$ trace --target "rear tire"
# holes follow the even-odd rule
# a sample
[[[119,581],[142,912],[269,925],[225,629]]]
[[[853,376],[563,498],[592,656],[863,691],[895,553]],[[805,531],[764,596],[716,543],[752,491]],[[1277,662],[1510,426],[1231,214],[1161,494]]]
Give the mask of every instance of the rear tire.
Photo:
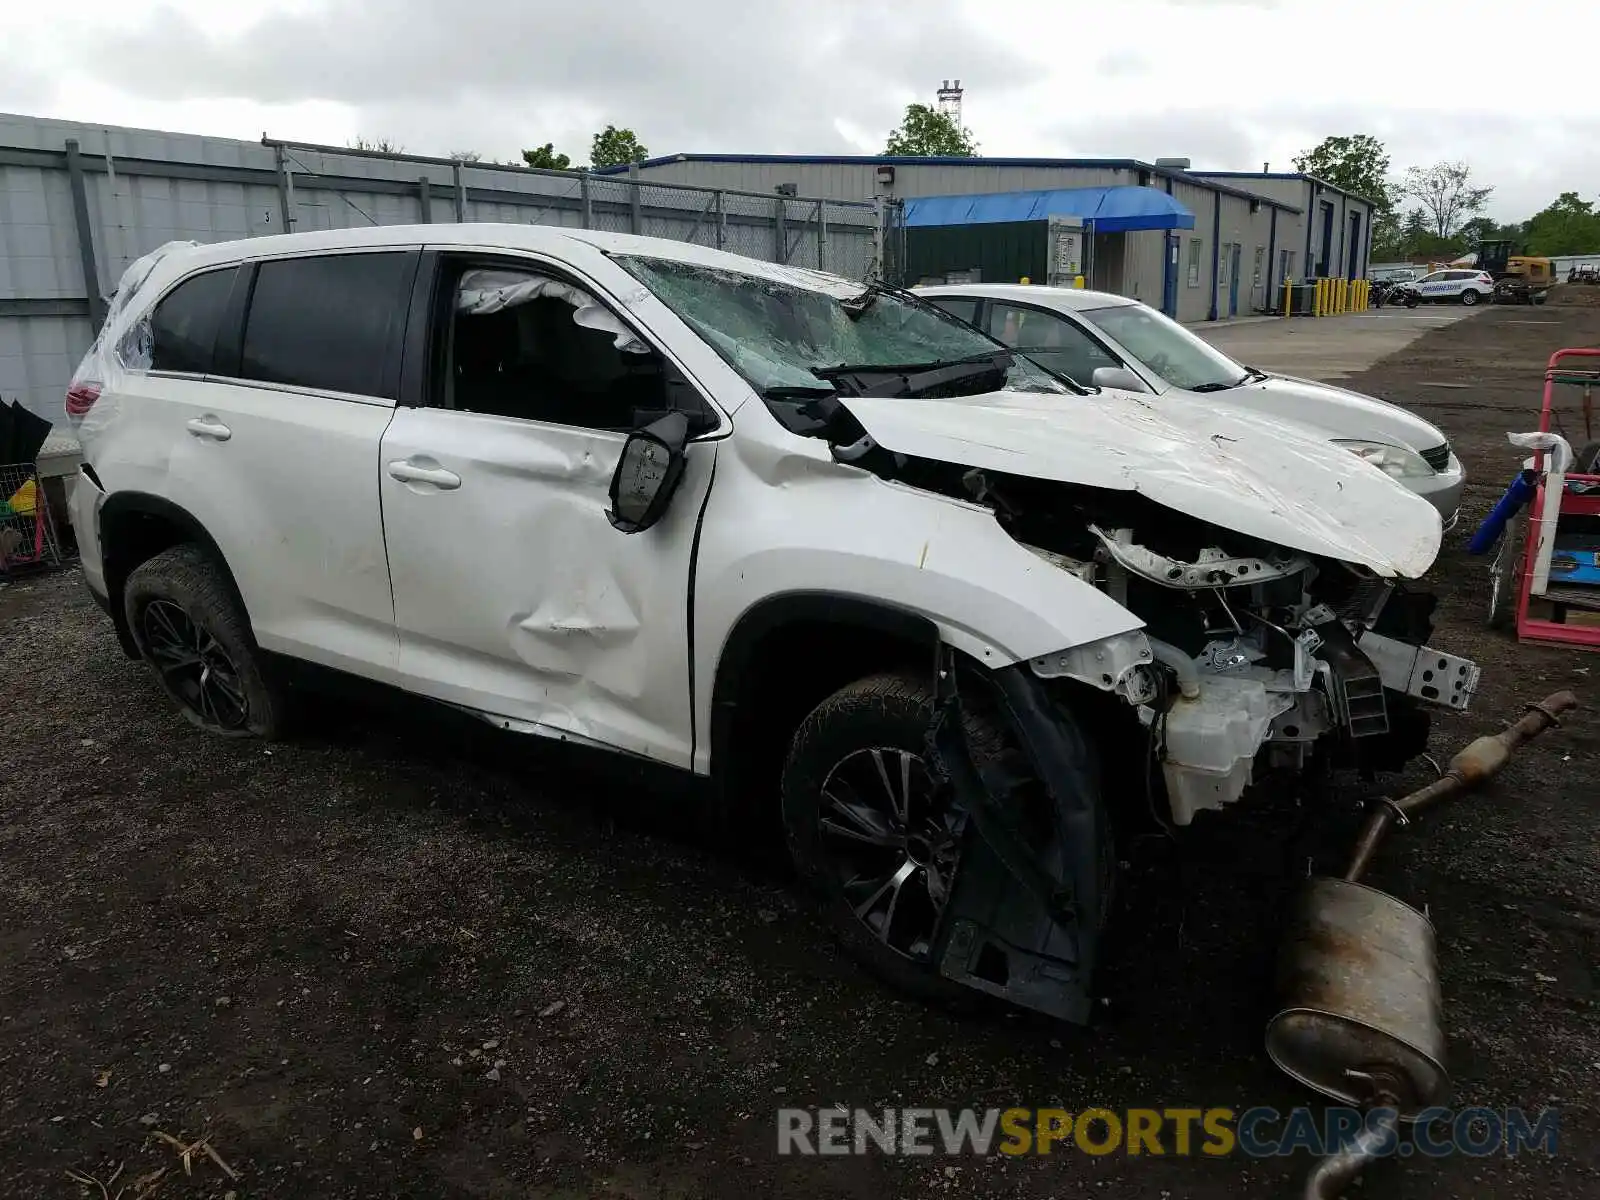
[[[276,738],[282,729],[287,705],[282,690],[270,682],[247,619],[224,569],[200,546],[184,543],[161,552],[134,569],[125,583],[123,602],[128,625],[141,655],[162,689],[192,724],[218,736]]]

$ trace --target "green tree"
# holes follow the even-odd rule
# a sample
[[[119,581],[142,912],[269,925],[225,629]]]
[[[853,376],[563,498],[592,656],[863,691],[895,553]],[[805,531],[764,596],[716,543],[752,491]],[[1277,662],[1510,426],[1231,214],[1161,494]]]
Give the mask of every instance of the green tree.
[[[936,156],[943,157],[977,157],[978,146],[969,130],[958,125],[953,119],[925,104],[914,103],[908,105],[901,125],[889,134],[884,153],[889,156],[902,157]]]
[[[571,169],[571,160],[567,154],[556,152],[551,141],[532,149],[522,149],[521,156],[524,165],[533,168],[564,170]]]
[[[1292,161],[1297,171],[1315,176],[1346,191],[1370,200],[1377,211],[1387,213],[1392,207],[1389,178],[1390,158],[1383,143],[1368,134],[1327,137],[1313,149],[1295,157]]]
[[[1428,167],[1409,167],[1397,189],[1400,195],[1415,201],[1424,215],[1427,229],[1440,240],[1450,240],[1467,221],[1481,213],[1494,189],[1474,186],[1470,167],[1464,162],[1442,161]]]
[[[619,129],[609,123],[604,130],[594,135],[591,150],[591,163],[596,168],[615,166],[644,161],[648,156],[648,149],[641,144],[631,129]]]
[[[1372,240],[1370,259],[1378,262],[1393,261],[1406,258],[1409,252],[1400,216],[1391,208],[1383,211],[1374,210],[1372,221]]]
[[[1556,201],[1529,219],[1526,226],[1526,252],[1531,255],[1546,256],[1592,253],[1600,251],[1600,215],[1594,203],[1582,200],[1577,192],[1563,192]]]

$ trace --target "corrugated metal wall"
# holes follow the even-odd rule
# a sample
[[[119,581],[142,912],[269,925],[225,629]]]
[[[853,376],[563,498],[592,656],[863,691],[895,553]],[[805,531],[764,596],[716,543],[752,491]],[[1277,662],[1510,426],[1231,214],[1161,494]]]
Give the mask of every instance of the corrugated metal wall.
[[[1043,282],[1047,274],[1048,244],[1046,220],[942,226],[920,226],[906,229],[907,284],[942,282],[948,273],[978,271],[978,282],[1015,282],[1025,277]]]
[[[636,188],[624,177],[512,171],[417,157],[366,157],[336,150],[290,147],[0,114],[0,399],[18,398],[30,409],[60,424],[65,387],[92,337],[95,321],[125,268],[142,254],[170,240],[219,241],[273,233],[464,219],[607,229],[718,245],[732,252],[826,269],[861,279],[877,270],[884,252],[880,210],[871,202],[805,199],[665,186],[654,179]],[[88,288],[73,176],[79,183],[96,278]],[[66,148],[77,142],[76,164]]]
[[[1243,189],[1303,210],[1301,214],[1280,213],[1276,249],[1289,251],[1295,255],[1295,276],[1305,279],[1322,258],[1321,204],[1330,204],[1334,215],[1328,257],[1328,274],[1333,277],[1360,278],[1370,269],[1372,208],[1366,202],[1298,176],[1228,175],[1214,178],[1220,183]],[[1354,243],[1351,239],[1350,219],[1359,218]],[[1281,276],[1274,272],[1274,284],[1281,284]]]
[[[734,188],[769,194],[779,185],[793,183],[801,194],[859,201],[878,197],[907,199],[920,196],[984,193],[1051,188],[1130,185],[1140,182],[1130,172],[1118,169],[1006,166],[947,164],[894,164],[895,178],[892,187],[878,184],[876,161],[840,162],[799,160],[774,162],[756,160],[716,161],[686,159],[641,167],[640,176],[646,180],[710,187]]]
[[[1127,167],[992,165],[981,159],[963,163],[882,163],[869,157],[858,161],[733,159],[715,160],[689,158],[641,167],[641,177],[704,186],[737,187],[765,193],[782,184],[793,184],[802,192],[845,199],[987,193],[1037,189],[1146,184],[1168,190],[1195,215],[1195,229],[1178,232],[1180,243],[1177,316],[1188,323],[1267,310],[1281,282],[1279,250],[1298,251],[1295,262],[1303,267],[1306,217],[1269,203],[1299,207],[1309,202],[1306,182],[1290,178],[1215,178],[1191,171],[1190,178],[1155,176]],[[1096,247],[1095,284],[1159,307],[1163,299],[1165,236],[1162,232],[1127,233],[1118,249],[1105,242]],[[918,264],[931,272],[958,268],[958,264],[919,257]],[[1239,294],[1235,307],[1231,287],[1234,245],[1238,247]],[[1340,225],[1358,205],[1336,211],[1334,246],[1337,253]],[[878,168],[892,164],[895,174],[892,185],[879,183]],[[1189,270],[1192,255],[1198,266],[1191,285]],[[1253,205],[1250,195],[1263,197]]]

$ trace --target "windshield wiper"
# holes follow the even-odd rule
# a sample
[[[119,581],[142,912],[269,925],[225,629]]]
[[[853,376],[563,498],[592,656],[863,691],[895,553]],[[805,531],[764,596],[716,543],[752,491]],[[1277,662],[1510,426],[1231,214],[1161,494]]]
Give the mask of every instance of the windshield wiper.
[[[759,394],[765,399],[772,400],[813,399],[837,395],[837,389],[831,386],[811,385],[773,385],[762,389]]]
[[[860,397],[908,397],[990,375],[999,375],[1003,381],[1005,371],[1010,368],[1014,360],[1008,351],[997,351],[958,359],[902,364],[841,364],[837,366],[814,366],[811,373],[832,383],[841,390]],[[888,376],[868,383],[863,377]]]
[[[1241,385],[1246,380],[1242,379],[1234,382],[1208,382],[1186,389],[1195,393],[1211,393],[1231,389]]]

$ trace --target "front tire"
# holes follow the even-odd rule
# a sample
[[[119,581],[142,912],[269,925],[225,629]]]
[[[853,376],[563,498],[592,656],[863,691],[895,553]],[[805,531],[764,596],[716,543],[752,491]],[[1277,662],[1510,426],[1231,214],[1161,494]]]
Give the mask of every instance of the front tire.
[[[282,692],[269,681],[245,614],[222,567],[198,545],[186,544],[163,550],[130,573],[124,588],[124,612],[141,656],[149,666],[161,688],[193,725],[220,736],[274,738],[280,733],[286,706]]]
[[[1463,306],[1470,307],[1477,305],[1481,297],[1477,291],[1469,288],[1464,290],[1460,298],[1460,302]]]
[[[933,957],[933,939],[956,872],[967,815],[955,804],[952,789],[927,763],[927,738],[935,717],[935,697],[929,686],[907,676],[885,673],[848,684],[818,705],[796,731],[782,776],[782,813],[786,841],[799,877],[818,900],[843,949],[869,971],[896,988],[929,1000],[972,1003],[975,993],[941,976]],[[967,736],[974,755],[998,753],[1003,743],[996,728],[968,714]]]

